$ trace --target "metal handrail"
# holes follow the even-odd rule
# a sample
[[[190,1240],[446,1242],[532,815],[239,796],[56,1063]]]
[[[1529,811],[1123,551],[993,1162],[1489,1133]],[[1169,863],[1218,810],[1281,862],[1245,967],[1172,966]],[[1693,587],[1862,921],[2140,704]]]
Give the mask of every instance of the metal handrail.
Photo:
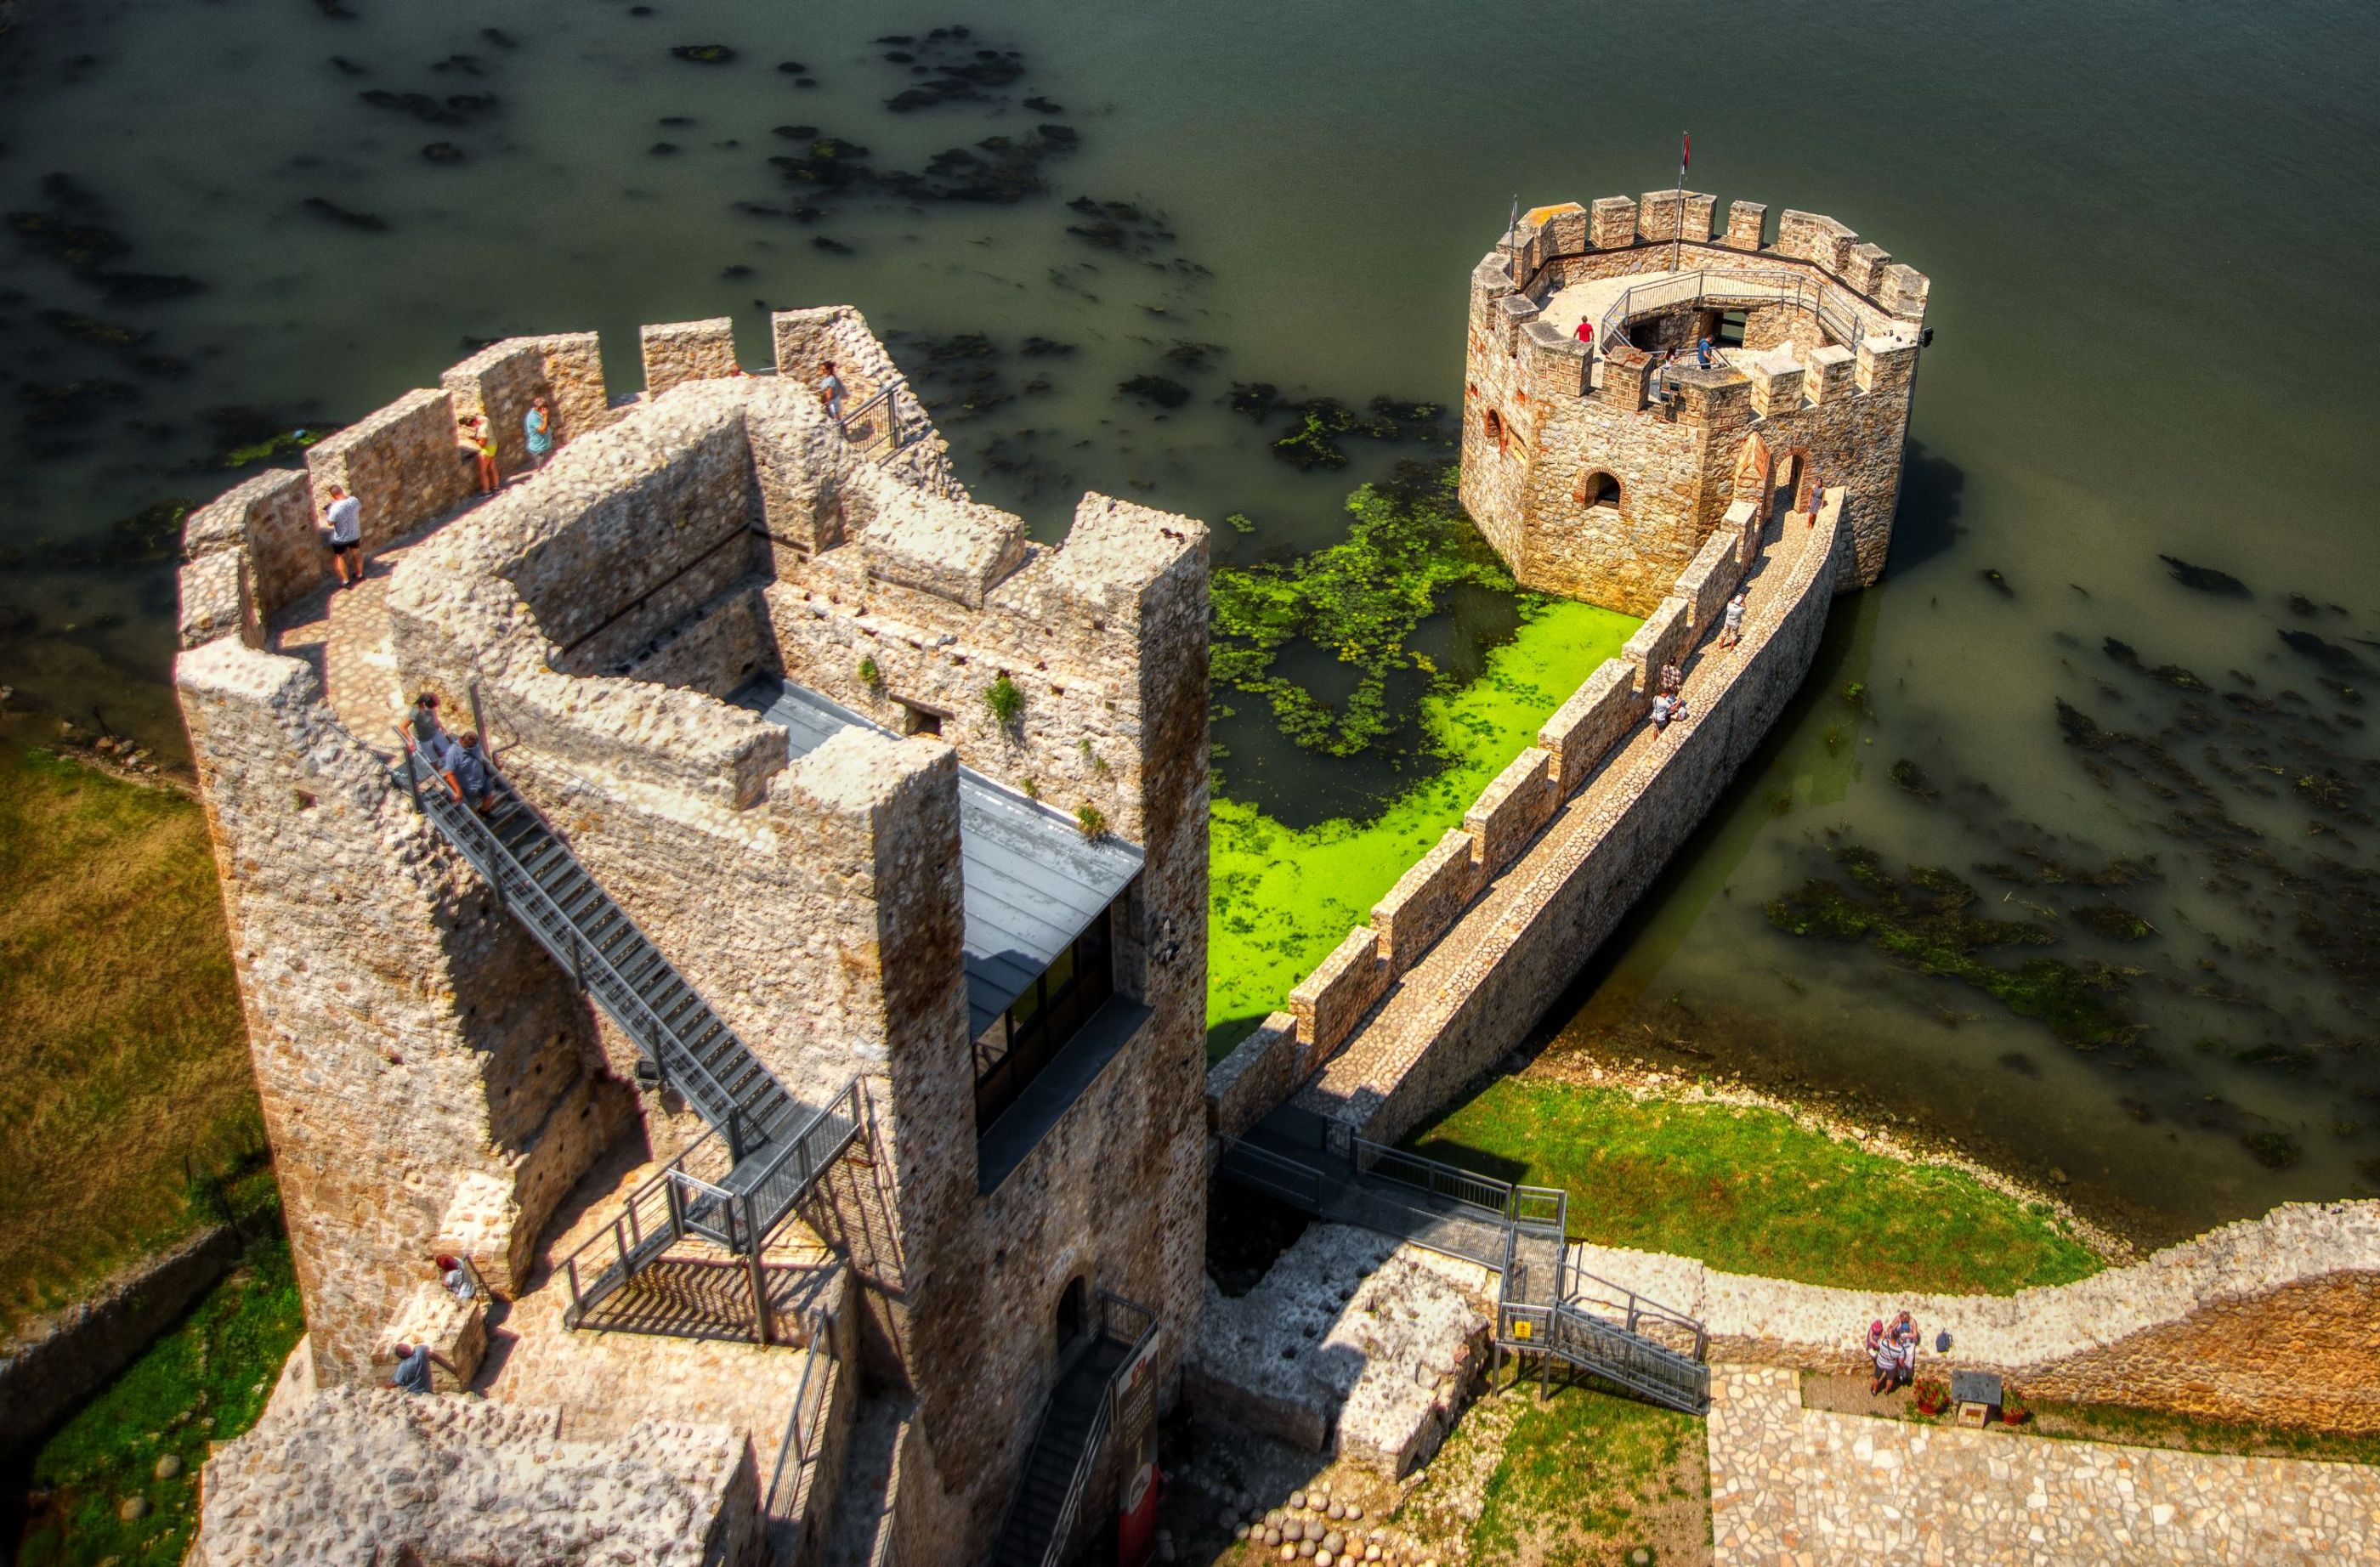
[[[1708,298],[1748,305],[1781,305],[1806,311],[1839,337],[1854,344],[1867,335],[1868,314],[1855,305],[1847,306],[1831,296],[1851,297],[1848,290],[1819,278],[1793,275],[1781,279],[1767,273],[1724,270],[1700,269],[1691,272],[1658,273],[1629,285],[1604,312],[1597,324],[1595,355],[1600,360],[1611,341],[1622,340],[1629,322],[1634,315]],[[1712,286],[1713,281],[1740,285],[1736,290]]]
[[[673,1069],[661,1045],[638,1038],[639,1023],[677,1052],[688,1070],[679,1075],[699,1081],[717,1099],[718,1113],[705,1117],[715,1124],[731,1111],[744,1108],[708,1070],[698,1056],[566,916],[468,805],[456,800],[449,810],[447,798],[432,785],[431,798],[439,802],[435,809],[425,807],[416,766],[419,759],[412,735],[400,724],[397,729],[405,747],[404,779],[416,806],[446,829],[449,837],[496,890],[500,902],[511,910],[504,872],[508,869],[536,917],[524,920],[544,946],[585,985],[589,964],[611,987],[594,986],[599,998],[629,1035],[652,1053],[665,1081]],[[772,1119],[791,1098],[757,1057],[754,1062],[781,1101],[766,1113],[753,1112],[766,1141]],[[539,820],[560,843],[550,823],[492,769],[491,777],[509,800]],[[621,1015],[624,1007],[634,1009],[638,1018]],[[566,939],[566,952],[555,944]]]
[[[1617,1282],[1585,1271],[1565,1251],[1560,1301],[1566,1308],[1578,1312],[1587,1301],[1579,1281],[1599,1286],[1621,1298],[1611,1301],[1591,1303],[1617,1306],[1624,1312],[1626,1330],[1633,1334],[1642,1334],[1642,1324],[1648,1320],[1690,1330],[1694,1340],[1694,1358],[1700,1362],[1707,1353],[1708,1334],[1706,1323]]]
[[[1354,1139],[1359,1167],[1366,1172],[1501,1216],[1509,1213],[1513,1189],[1511,1184],[1479,1175],[1463,1169],[1358,1137]]]
[[[780,1507],[779,1498],[785,1482],[789,1456],[793,1463],[796,1485],[808,1464],[805,1443],[803,1416],[820,1361],[833,1358],[824,1346],[830,1342],[833,1318],[831,1314],[820,1310],[812,1316],[804,1363],[763,1509],[765,1514],[775,1518],[799,1514],[805,1499],[799,1496],[788,1498],[784,1510]],[[816,1420],[808,1427],[812,1439],[818,1434]],[[822,1380],[819,1386],[822,1398],[826,1391]]]

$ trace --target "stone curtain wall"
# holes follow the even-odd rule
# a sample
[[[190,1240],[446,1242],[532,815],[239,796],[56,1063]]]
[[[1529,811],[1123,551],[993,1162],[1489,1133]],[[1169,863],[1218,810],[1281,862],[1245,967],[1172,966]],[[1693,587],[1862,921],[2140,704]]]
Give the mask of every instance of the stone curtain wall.
[[[1739,657],[1716,686],[1689,677],[1696,715],[1687,727],[1656,736],[1644,723],[1661,662],[1684,661],[1688,649],[1712,630],[1759,534],[1754,507],[1739,503],[1689,565],[1668,606],[1550,717],[1532,747],[1485,788],[1458,832],[1450,832],[1291,994],[1289,1012],[1273,1015],[1208,1075],[1209,1123],[1223,1136],[1241,1135],[1355,1034],[1376,1004],[1420,963],[1450,969],[1451,979],[1432,975],[1440,1012],[1414,1038],[1348,1054],[1327,1066],[1303,1101],[1378,1141],[1391,1141],[1522,1037],[1712,803],[1808,670],[1832,588],[1828,559],[1841,528],[1840,494],[1830,492],[1816,517],[1788,516],[1750,584],[1752,607]],[[1457,954],[1437,945],[1500,876],[1532,893]],[[1591,824],[1552,846],[1538,832],[1558,815]]]
[[[1866,1323],[1909,1308],[1922,1330],[1920,1375],[1943,1376],[1949,1368],[1996,1370],[2027,1396],[2156,1408],[2207,1418],[2346,1431],[2380,1431],[2380,1201],[2282,1205],[2261,1219],[2227,1225],[2144,1259],[2070,1284],[2026,1289],[2010,1296],[1887,1295],[1719,1272],[1692,1258],[1585,1245],[1573,1248],[1585,1271],[1621,1278],[1707,1324],[1713,1357],[1833,1372],[1865,1369],[1862,1340]],[[1947,1329],[1954,1341],[1947,1357],[1933,1352],[1934,1334]]]
[[[687,381],[732,377],[742,373],[736,358],[733,318],[722,317],[689,322],[641,326],[640,342],[647,396],[655,396]]]
[[[214,844],[255,1067],[317,1364],[326,1382],[366,1382],[387,1370],[372,1363],[372,1345],[395,1309],[425,1278],[457,1181],[485,1176],[504,1194],[510,1230],[490,1257],[492,1285],[518,1287],[540,1227],[572,1184],[625,1124],[625,1092],[601,1073],[583,1002],[454,857],[438,850],[378,762],[331,719],[313,670],[298,661],[253,650],[228,636],[179,656],[176,673]]]
[[[566,1439],[559,1409],[414,1395],[385,1390],[331,1390],[310,1402],[274,1411],[210,1461],[193,1567],[264,1567],[335,1561],[393,1562],[624,1561],[674,1567],[759,1567],[770,1557],[761,1531],[759,1479],[749,1439],[722,1426],[646,1420],[613,1442]]]
[[[1787,211],[1773,247],[1761,244],[1766,208],[1736,202],[1723,237],[1713,238],[1711,197],[1685,193],[1682,245],[1676,192],[1597,200],[1591,213],[1573,204],[1535,211],[1475,268],[1471,285],[1462,498],[1524,584],[1647,614],[1734,499],[1732,475],[1747,436],[1761,430],[1772,452],[1815,464],[1827,488],[1843,488],[1850,539],[1838,586],[1845,589],[1876,581],[1888,548],[1927,281],[1830,218]],[[1674,369],[1672,409],[1646,407],[1647,353],[1608,342],[1597,365],[1569,333],[1536,319],[1555,291],[1578,283],[1668,272],[1674,248],[1681,266],[1755,273],[1780,284],[1825,278],[1861,296],[1868,321],[1887,326],[1853,347],[1825,346],[1808,311],[1778,305],[1748,310],[1746,354],[1790,346],[1793,362],[1752,370]],[[1600,472],[1618,480],[1619,504],[1590,504],[1585,481]],[[1696,330],[1717,329],[1715,309]]]

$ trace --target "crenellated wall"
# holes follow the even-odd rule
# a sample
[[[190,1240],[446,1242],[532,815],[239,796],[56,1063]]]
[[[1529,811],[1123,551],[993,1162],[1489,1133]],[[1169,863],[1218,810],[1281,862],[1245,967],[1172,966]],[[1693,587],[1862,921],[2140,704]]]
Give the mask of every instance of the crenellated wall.
[[[1766,208],[1738,201],[1722,234],[1714,232],[1712,197],[1671,191],[1533,210],[1473,271],[1461,491],[1466,506],[1524,584],[1646,615],[1735,501],[1741,456],[1755,434],[1776,456],[1775,483],[1805,493],[1811,480],[1843,492],[1848,537],[1837,586],[1847,589],[1876,580],[1889,546],[1928,281],[1831,218],[1789,211],[1780,215],[1776,241],[1765,242]],[[1745,311],[1744,344],[1706,370],[1694,367],[1696,339],[1717,336],[1724,310]],[[1663,347],[1685,351],[1663,374],[1667,401],[1647,395]],[[1597,327],[1593,351],[1573,335],[1582,318]]]
[[[919,1452],[905,1523],[924,1561],[962,1560],[997,1522],[1056,1373],[1054,1311],[1076,1279],[1158,1311],[1160,1385],[1171,1385],[1202,1297],[1204,918],[1207,856],[1206,529],[1196,521],[1089,495],[1062,543],[1032,545],[1019,519],[968,499],[900,374],[854,310],[786,311],[771,326],[787,374],[736,370],[728,322],[647,329],[647,395],[608,405],[591,336],[499,343],[315,450],[306,474],[264,475],[192,517],[178,678],[216,833],[237,946],[272,955],[241,978],[323,1380],[365,1381],[441,1245],[469,1252],[504,1292],[526,1286],[529,1254],[564,1192],[624,1135],[667,1153],[689,1135],[674,1099],[627,1092],[635,1055],[410,810],[388,771],[380,697],[430,687],[484,722],[506,777],[566,836],[577,856],[790,1089],[818,1103],[856,1075],[870,1107],[865,1163],[840,1165],[804,1216],[844,1252],[859,1283],[852,1338],[870,1378],[916,1398]],[[1079,808],[1146,855],[1112,929],[1117,995],[1148,1014],[995,1181],[980,1180],[964,962],[959,762],[1072,817]],[[848,731],[791,762],[783,729],[722,699],[763,674],[801,681],[902,733],[909,711],[939,716],[940,738]],[[487,408],[504,433],[538,389],[555,398],[564,442],[547,464],[481,500],[455,448],[455,409]],[[319,487],[337,480],[363,499],[373,580],[323,604]],[[857,408],[830,421],[798,362],[832,352]],[[273,650],[290,615],[328,619],[309,662]],[[334,672],[386,672],[334,711],[317,668]],[[1002,723],[986,695],[1005,675],[1022,708]]]

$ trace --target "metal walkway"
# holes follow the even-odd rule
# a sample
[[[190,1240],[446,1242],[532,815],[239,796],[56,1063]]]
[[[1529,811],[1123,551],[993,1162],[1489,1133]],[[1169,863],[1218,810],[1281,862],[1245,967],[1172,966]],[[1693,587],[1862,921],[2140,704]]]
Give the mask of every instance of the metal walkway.
[[[1500,1274],[1495,1342],[1507,1353],[1553,1361],[1593,1374],[1652,1402],[1700,1415],[1708,1406],[1707,1334],[1700,1322],[1575,1268],[1566,1237],[1567,1193],[1505,1183],[1353,1136],[1349,1128],[1284,1106],[1240,1139],[1225,1139],[1217,1169],[1220,1176],[1334,1222],[1359,1225],[1495,1269]]]
[[[483,815],[455,798],[419,757],[408,733],[397,777],[419,810],[490,884],[499,901],[632,1039],[663,1087],[676,1089],[722,1141],[706,1137],[682,1155],[629,1203],[620,1244],[581,1291],[577,1314],[581,1314],[689,1233],[757,1261],[760,1246],[857,1135],[861,1107],[856,1080],[820,1107],[793,1097],[589,874],[551,826],[499,776],[493,783],[496,803]],[[656,1185],[664,1186],[665,1214],[645,1199]]]

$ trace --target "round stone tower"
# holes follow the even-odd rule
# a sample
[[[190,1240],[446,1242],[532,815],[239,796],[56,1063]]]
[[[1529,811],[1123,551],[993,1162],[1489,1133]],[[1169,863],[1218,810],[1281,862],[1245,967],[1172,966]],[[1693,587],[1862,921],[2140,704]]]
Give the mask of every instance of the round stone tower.
[[[1533,209],[1475,269],[1471,290],[1461,492],[1463,504],[1523,584],[1644,615],[1655,608],[1735,500],[1803,508],[1821,486],[1845,491],[1846,550],[1836,569],[1839,590],[1869,584],[1880,577],[1889,543],[1929,281],[1832,218],[1786,210],[1770,242],[1763,204],[1737,200],[1716,235],[1712,196],[1667,191]]]

